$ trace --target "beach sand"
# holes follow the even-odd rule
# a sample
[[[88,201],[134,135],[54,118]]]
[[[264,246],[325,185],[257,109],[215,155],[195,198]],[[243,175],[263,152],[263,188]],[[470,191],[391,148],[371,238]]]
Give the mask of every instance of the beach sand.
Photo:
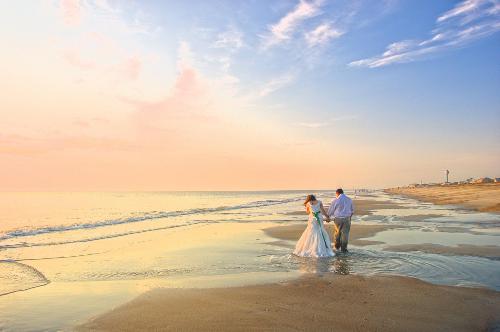
[[[220,288],[155,289],[145,293],[125,304],[92,319],[75,328],[80,331],[133,331],[137,330],[182,331],[204,330],[209,331],[492,331],[500,328],[500,292],[488,289],[435,285],[413,278],[398,276],[370,276],[327,274],[305,274],[297,280],[270,284]],[[497,246],[463,246],[453,247],[426,245],[421,247],[393,246],[386,249],[397,251],[424,250],[446,254],[456,250],[455,254],[469,254],[489,256],[497,255]],[[383,243],[363,239],[402,225],[370,225],[353,223],[351,228],[350,243],[358,246]],[[305,224],[269,227],[262,230],[268,235],[287,246],[298,239],[306,226]],[[398,209],[398,204],[360,199],[355,201],[357,214],[367,215],[377,209]],[[305,214],[302,210],[291,214]],[[331,224],[326,227],[331,231]]]
[[[328,275],[330,276],[307,276],[293,282],[231,288],[197,289],[158,289],[145,293],[132,301],[90,321],[76,329],[82,331],[133,331],[140,330],[173,331],[368,331],[485,331],[499,326],[500,298],[499,293],[492,290],[432,285],[414,278],[381,276],[373,277]]]
[[[391,188],[384,190],[388,193],[401,195],[436,204],[447,204],[458,205],[468,209],[484,212],[500,212],[500,183],[493,183],[489,184],[474,184],[452,185],[443,186],[439,185],[424,187],[418,187],[414,188],[410,187]]]

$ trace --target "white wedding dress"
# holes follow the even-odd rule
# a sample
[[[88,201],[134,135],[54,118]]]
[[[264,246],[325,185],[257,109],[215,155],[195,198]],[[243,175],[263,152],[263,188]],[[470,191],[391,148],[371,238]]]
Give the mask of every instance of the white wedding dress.
[[[295,249],[293,253],[298,256],[305,257],[333,257],[335,254],[332,249],[331,242],[328,234],[324,228],[320,207],[322,202],[318,201],[314,204],[307,203],[309,207],[309,217],[307,226],[296,245]]]

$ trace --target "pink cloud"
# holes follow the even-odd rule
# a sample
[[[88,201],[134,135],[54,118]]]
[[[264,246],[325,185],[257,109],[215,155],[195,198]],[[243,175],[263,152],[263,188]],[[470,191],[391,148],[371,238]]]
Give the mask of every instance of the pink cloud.
[[[79,119],[77,119],[73,121],[72,124],[78,127],[81,127],[86,128],[90,127],[90,123],[87,121]]]
[[[77,25],[81,23],[83,13],[83,9],[81,5],[80,0],[60,0],[60,8],[63,19],[65,24],[73,26],[73,25]]]
[[[93,31],[85,34],[86,39],[96,46],[103,50],[105,50],[111,54],[117,54],[124,53],[124,50],[121,49],[116,41],[112,38],[100,32]]]
[[[78,135],[63,135],[59,135],[44,137],[34,137],[18,135],[0,135],[0,154],[29,155],[34,155],[57,151],[75,149],[86,149],[110,151],[115,150],[128,150],[134,148],[135,144],[126,140],[110,137]]]
[[[90,120],[90,121],[95,124],[109,124],[110,121],[108,119],[101,117],[95,117]]]
[[[96,68],[96,64],[92,61],[86,60],[81,57],[79,53],[73,50],[67,50],[63,52],[63,58],[71,65],[79,68],[85,70],[94,69]]]
[[[95,118],[85,119],[77,118],[72,121],[72,124],[77,127],[85,128],[96,127],[101,125],[105,125],[109,124],[109,120],[106,119],[101,117],[93,117]]]
[[[94,61],[85,59],[82,57],[78,51],[72,49],[63,51],[62,55],[65,60],[69,64],[82,70],[92,70],[105,73],[111,75],[111,77],[119,77],[120,79],[125,78],[131,80],[137,80],[141,74],[143,63],[142,59],[137,56],[132,56],[127,58],[121,63],[114,65],[102,65]]]
[[[142,60],[138,57],[136,55],[125,60],[121,67],[121,71],[126,75],[124,76],[132,80],[136,80],[139,76],[142,68]]]
[[[197,120],[212,118],[206,111],[210,108],[212,102],[209,96],[208,86],[201,78],[198,72],[194,69],[190,67],[184,66],[181,70],[168,96],[158,101],[142,101],[126,98],[122,98],[122,100],[134,106],[137,110],[137,114],[141,121],[152,121],[156,122],[162,120],[166,121],[173,119],[187,118],[195,116]]]

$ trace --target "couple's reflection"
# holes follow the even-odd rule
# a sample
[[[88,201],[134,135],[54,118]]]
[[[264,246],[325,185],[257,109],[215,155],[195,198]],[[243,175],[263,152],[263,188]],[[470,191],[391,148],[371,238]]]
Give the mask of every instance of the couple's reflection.
[[[332,272],[336,274],[347,275],[351,273],[351,267],[349,254],[339,254],[333,257],[317,258],[312,259],[310,258],[299,258],[299,271],[303,273],[311,273],[318,274]]]

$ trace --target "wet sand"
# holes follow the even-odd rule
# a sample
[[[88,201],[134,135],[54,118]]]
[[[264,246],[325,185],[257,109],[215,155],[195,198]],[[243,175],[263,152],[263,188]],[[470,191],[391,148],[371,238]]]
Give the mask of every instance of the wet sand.
[[[413,244],[393,245],[382,248],[387,251],[406,252],[418,251],[428,253],[450,255],[475,256],[496,259],[500,259],[500,246],[488,245],[474,245],[460,244],[456,246],[447,246],[429,243],[427,244]],[[401,225],[365,225],[352,223],[349,244],[359,246],[363,246],[379,244],[384,244],[385,242],[364,239],[373,236],[379,232],[401,227]],[[290,225],[288,226],[277,226],[264,229],[265,234],[280,240],[286,240],[297,241],[304,230],[306,225]],[[277,241],[273,244],[286,246],[287,242]],[[331,225],[326,225],[327,231],[332,234],[333,230]]]
[[[377,244],[382,242],[363,240],[363,238],[371,237],[379,232],[397,227],[398,226],[382,225],[363,225],[352,223],[349,238],[349,243],[355,245],[359,246]],[[270,227],[263,230],[269,236],[282,240],[293,240],[295,241],[299,239],[306,226],[306,222],[305,224]],[[333,228],[332,224],[326,224],[325,227],[328,233],[331,235],[333,234]]]
[[[428,243],[430,244],[413,244],[393,245],[382,248],[387,251],[406,252],[418,251],[426,253],[449,255],[474,256],[496,259],[500,259],[500,246],[484,245],[474,245],[460,244],[456,246],[447,246]],[[350,244],[358,246],[364,246],[380,244],[386,243],[384,242],[365,239],[372,237],[380,232],[396,228],[405,227],[402,225],[369,225],[356,223],[352,223],[349,239]],[[297,225],[278,226],[264,229],[265,234],[280,240],[273,242],[273,244],[291,247],[285,240],[297,241],[307,225],[305,223]],[[384,209],[398,209],[399,205],[389,202],[384,202],[369,200],[356,200],[356,214],[365,215],[370,215],[373,210]],[[420,221],[441,215],[437,214],[424,214],[399,217],[400,220],[416,220]],[[438,227],[438,231],[451,232],[463,232],[467,230],[462,228]],[[332,239],[333,232],[333,224],[324,224]],[[305,212],[298,211],[293,214],[306,216]],[[467,231],[472,233],[483,234],[479,232]]]
[[[90,321],[78,327],[78,331],[128,331],[145,330],[168,331],[326,331],[487,331],[499,326],[500,298],[499,293],[491,290],[433,285],[416,279],[404,277],[373,277],[328,275],[305,277],[292,282],[231,288],[197,289],[158,289],[145,293],[132,301]]]
[[[428,243],[430,244],[414,244],[394,245],[383,248],[388,251],[409,252],[414,251],[421,251],[419,252],[438,254],[449,255],[475,256],[496,259],[500,259],[500,246],[486,245],[482,246],[474,245],[460,244],[456,246],[446,246]]]
[[[356,215],[369,215],[373,213],[373,211],[383,209],[404,209],[405,207],[398,205],[398,204],[386,201],[380,201],[361,199],[353,199],[353,203]]]
[[[370,215],[373,211],[383,209],[401,209],[406,208],[397,204],[386,201],[380,201],[358,198],[353,199],[353,203],[355,210],[355,214],[360,215]],[[287,213],[289,215],[302,215],[307,216],[305,210],[300,210],[296,211]],[[328,205],[325,204],[325,209],[328,209]]]
[[[384,190],[388,193],[401,195],[431,203],[438,204],[447,204],[458,205],[468,209],[484,212],[493,212],[500,213],[500,183],[493,183],[489,184],[475,184],[453,185],[442,186],[438,185],[426,187],[418,187],[414,188],[408,187],[392,188]]]
[[[351,227],[349,243],[360,246],[378,244],[383,243],[378,241],[364,240],[362,238],[370,237],[379,232],[397,227],[396,226],[382,225],[362,225],[353,223]],[[360,199],[353,199],[353,203],[355,207],[355,215],[371,215],[375,210],[386,209],[398,209],[405,208],[392,202],[371,200],[359,198]],[[303,225],[298,225],[278,226],[264,229],[265,233],[272,237],[282,240],[298,240],[306,226],[305,221]],[[332,236],[334,232],[332,223],[328,224],[325,223],[325,227],[329,234]],[[306,221],[307,215],[305,211],[296,211],[288,213],[290,215],[303,215]],[[328,205],[324,208],[328,209]],[[281,243],[274,243],[279,245]]]

